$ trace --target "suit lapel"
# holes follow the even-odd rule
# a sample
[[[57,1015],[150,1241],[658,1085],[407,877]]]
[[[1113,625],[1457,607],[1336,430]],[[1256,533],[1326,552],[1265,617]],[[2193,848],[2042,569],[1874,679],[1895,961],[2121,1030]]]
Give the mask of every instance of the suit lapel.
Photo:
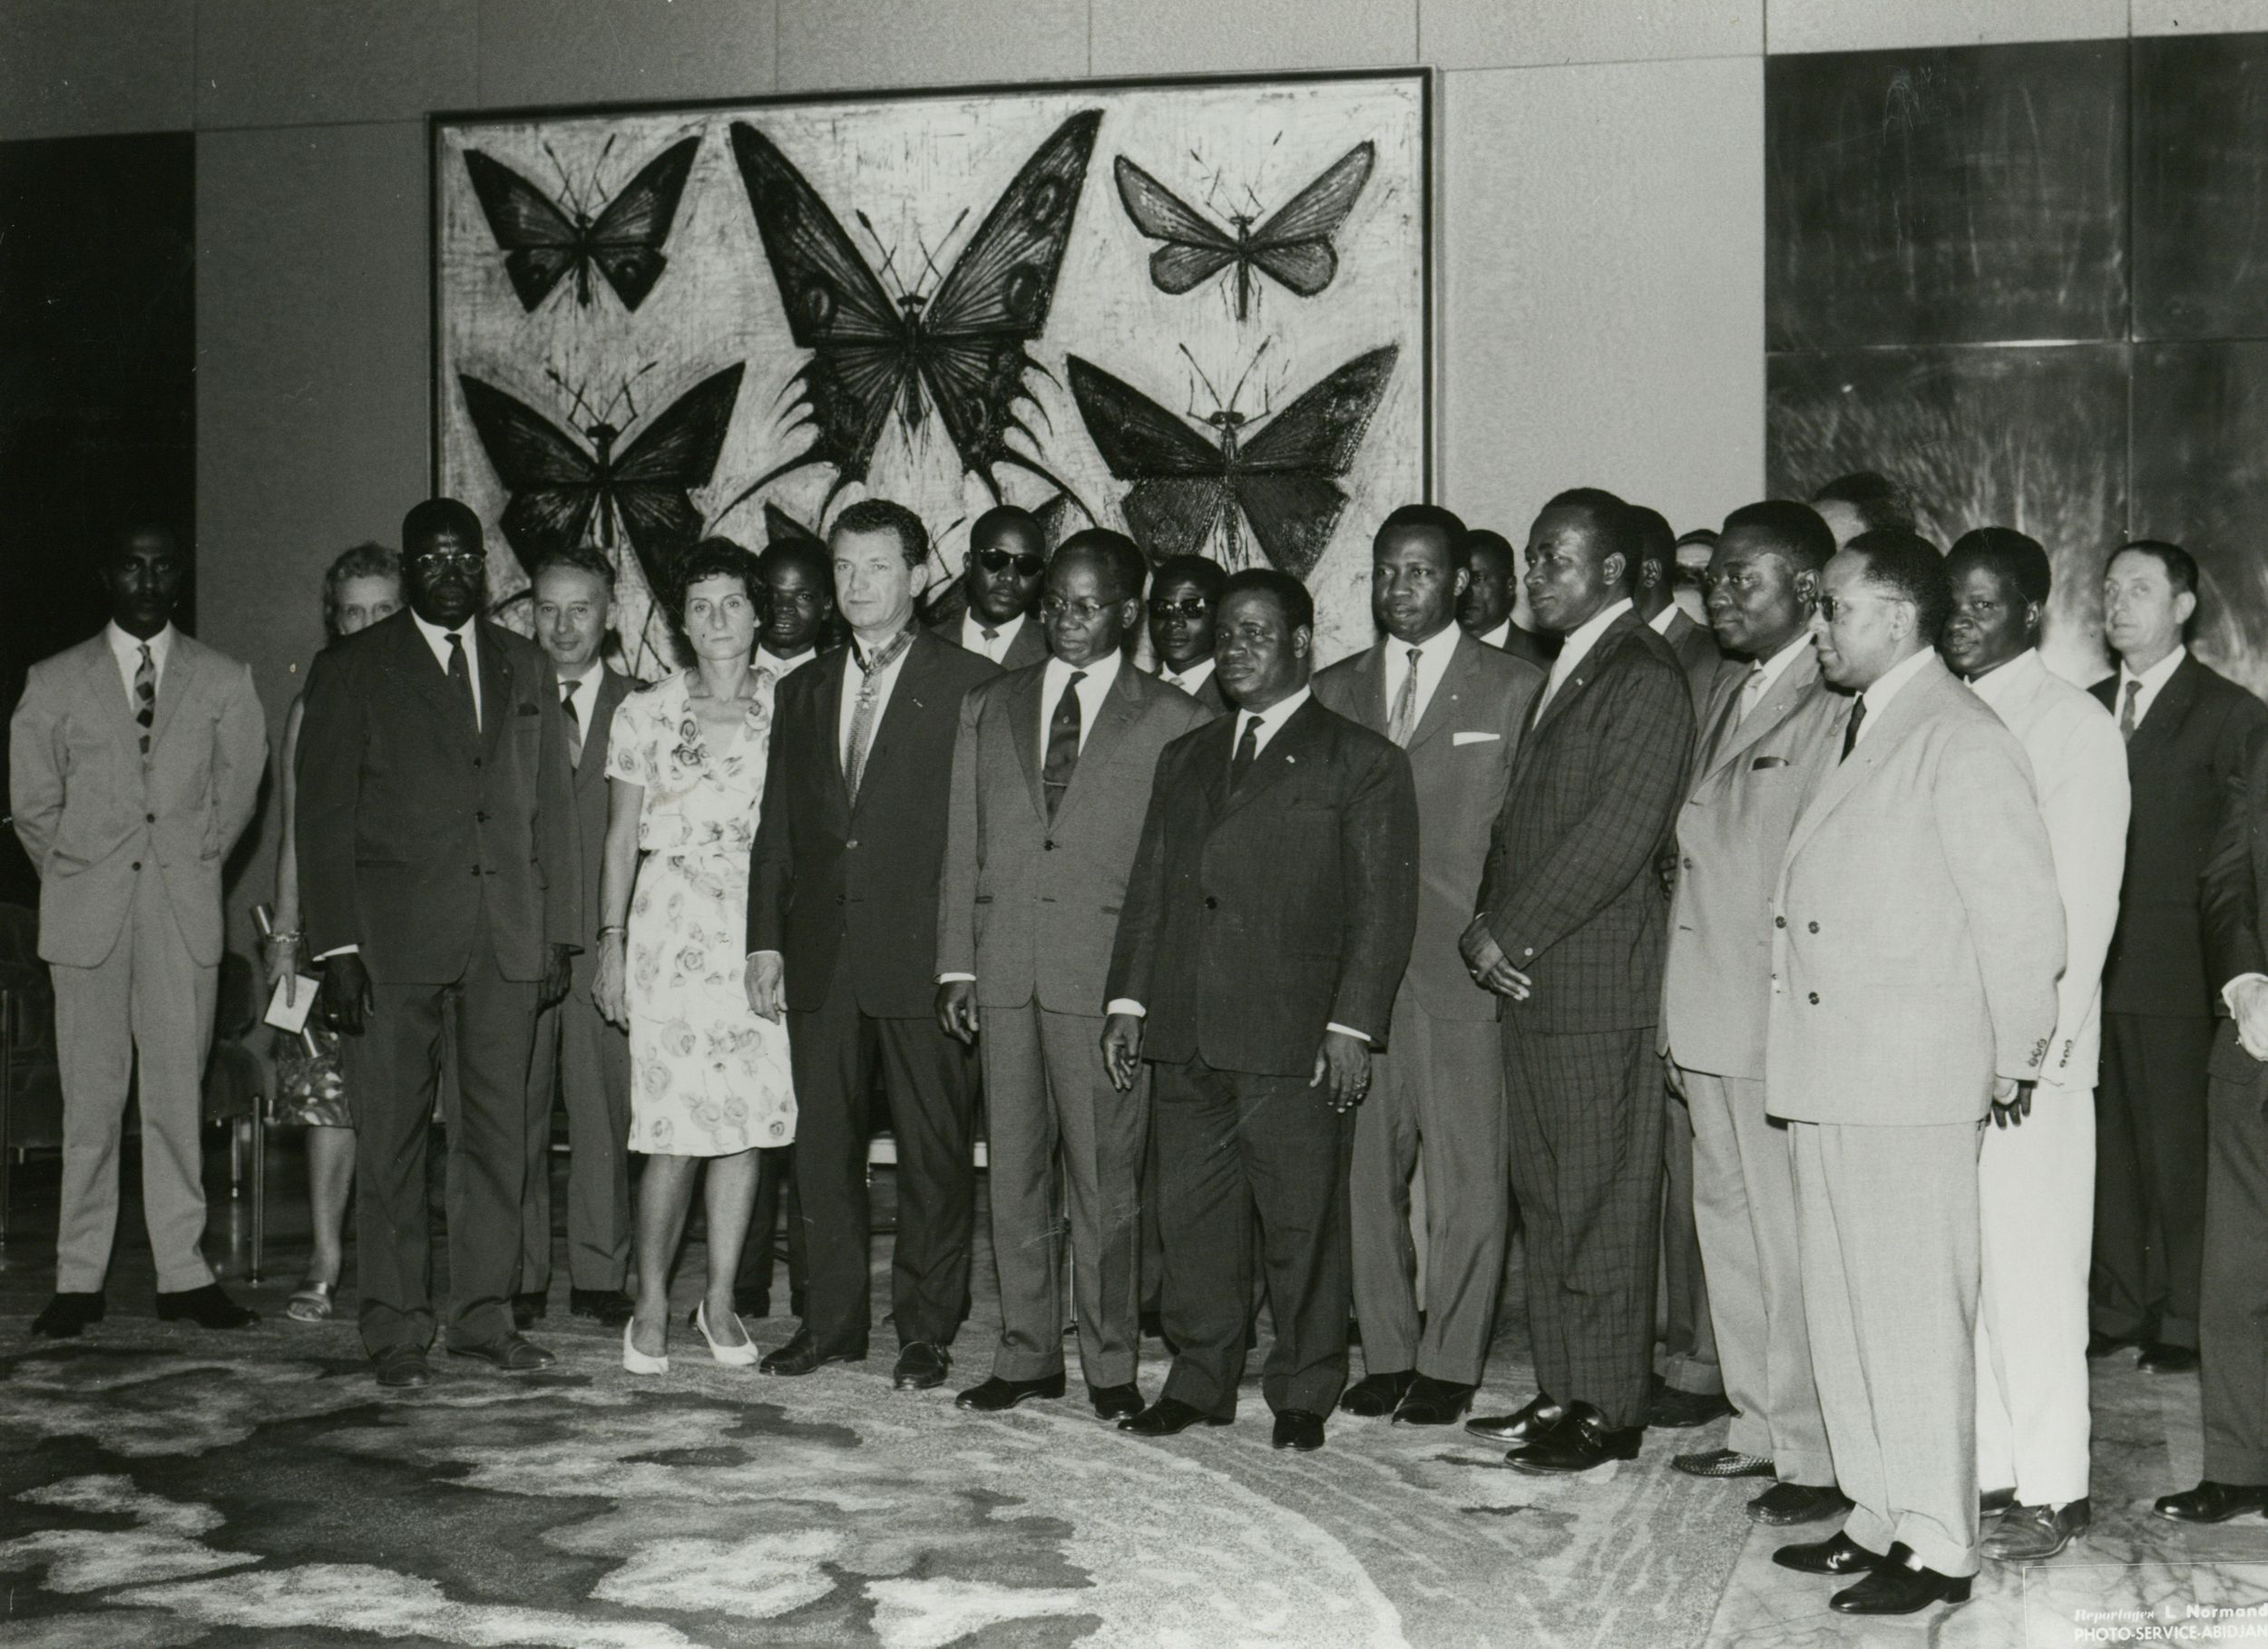
[[[1454,723],[1462,696],[1471,689],[1481,645],[1460,633],[1443,673],[1412,736],[1408,748],[1413,752]]]
[[[181,699],[191,689],[197,676],[196,644],[177,631],[159,681],[152,736],[152,748],[164,737]]]
[[[1528,743],[1557,719],[1596,678],[1611,657],[1623,645],[1629,632],[1643,622],[1628,611],[1614,620],[1552,696],[1530,727]]]
[[[473,744],[472,730],[465,726],[464,711],[446,674],[406,608],[398,616],[383,622],[399,624],[392,643],[392,656],[386,664],[386,670],[425,698],[445,727],[456,737],[469,746]]]
[[[1030,680],[1019,683],[1010,697],[1008,707],[1012,737],[1036,816],[1045,822],[1045,803],[1038,749],[1045,677],[1044,670],[1032,672]]]
[[[1808,649],[1789,665],[1726,740],[1712,772],[1740,756],[1786,718],[1817,680],[1816,653]],[[1745,678],[1730,678],[1730,693],[1736,698]]]
[[[1066,812],[1081,793],[1080,776],[1092,769],[1099,771],[1145,707],[1147,698],[1142,682],[1130,663],[1122,661],[1093,727],[1087,734],[1070,787],[1061,806]]]
[[[140,731],[128,689],[122,680],[116,659],[109,647],[106,635],[99,633],[90,643],[86,661],[86,690],[95,702],[111,707],[104,719],[125,748],[139,758],[138,741]]]
[[[824,760],[832,779],[831,795],[846,815],[850,806],[844,763],[841,716],[849,673],[857,667],[853,649],[847,645],[804,668],[818,671],[819,687],[813,699],[820,743],[826,754]]]
[[[576,784],[579,793],[605,783],[604,770],[611,744],[611,734],[614,713],[629,692],[628,678],[603,666],[601,680],[593,703],[592,725],[584,730],[582,758],[576,769]]]
[[[475,622],[481,683],[479,712],[481,742],[484,755],[493,755],[500,743],[507,719],[518,711],[513,694],[514,674],[502,638],[504,632],[485,621]]]
[[[871,794],[873,776],[897,743],[904,737],[905,730],[925,707],[924,695],[929,691],[936,649],[947,645],[918,630],[907,650],[870,746],[862,773],[861,796]],[[855,667],[846,658],[846,669]]]
[[[1782,863],[1793,858],[1836,807],[1887,760],[1903,740],[1916,731],[1931,701],[1950,678],[1941,666],[1931,664],[1902,688],[1876,722],[1869,725],[1865,736],[1851,755],[1829,770],[1799,817]]]
[[[1295,767],[1301,756],[1306,754],[1313,741],[1312,731],[1318,724],[1321,706],[1311,697],[1275,732],[1259,753],[1241,786],[1231,795],[1226,793],[1226,774],[1224,769],[1224,803],[1217,812],[1223,816],[1244,808]],[[1231,721],[1232,730],[1238,727],[1243,712]]]
[[[2147,758],[2158,746],[2174,739],[2197,698],[2200,688],[2200,669],[2194,654],[2186,654],[2162,688],[2128,743],[2129,763]]]
[[[1385,649],[1393,642],[1389,638],[1380,641],[1362,655],[1356,671],[1360,685],[1354,698],[1353,719],[1372,731],[1384,735],[1391,717],[1391,707],[1386,701]]]

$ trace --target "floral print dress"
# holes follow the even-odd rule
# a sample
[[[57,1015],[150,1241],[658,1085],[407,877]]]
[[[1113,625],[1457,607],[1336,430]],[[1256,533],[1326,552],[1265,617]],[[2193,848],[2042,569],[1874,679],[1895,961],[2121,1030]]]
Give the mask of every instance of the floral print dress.
[[[746,716],[729,743],[710,744],[690,707],[691,672],[680,673],[625,698],[615,712],[606,774],[643,787],[638,834],[641,858],[628,923],[625,988],[632,1076],[631,1151],[709,1157],[793,1142],[796,1111],[785,1027],[758,1018],[748,1007],[744,981],[748,864],[764,791],[774,688],[770,672],[758,670]]]

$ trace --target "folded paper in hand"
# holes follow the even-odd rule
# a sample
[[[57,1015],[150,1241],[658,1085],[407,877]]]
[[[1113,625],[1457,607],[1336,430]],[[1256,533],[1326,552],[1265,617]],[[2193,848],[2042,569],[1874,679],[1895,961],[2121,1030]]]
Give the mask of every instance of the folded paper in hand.
[[[278,980],[263,1018],[263,1022],[292,1034],[299,1033],[305,1027],[320,985],[320,981],[300,974],[296,976],[290,1004],[286,1002],[286,980]]]

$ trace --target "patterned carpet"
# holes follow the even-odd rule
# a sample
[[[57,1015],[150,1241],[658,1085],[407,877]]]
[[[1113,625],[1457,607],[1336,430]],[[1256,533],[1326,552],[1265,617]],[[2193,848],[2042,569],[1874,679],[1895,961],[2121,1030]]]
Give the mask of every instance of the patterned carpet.
[[[273,1323],[230,1337],[115,1316],[83,1342],[48,1347],[24,1340],[20,1319],[1,1323],[0,1417],[0,1641],[26,1649],[387,1644],[619,1649],[683,1645],[1110,1645],[1677,1644],[1701,1642],[1749,1530],[1735,1500],[1668,1470],[1667,1455],[1718,1430],[1650,1438],[1642,1459],[1573,1484],[1526,1479],[1470,1438],[1339,1419],[1320,1455],[1276,1455],[1256,1390],[1236,1427],[1151,1444],[1123,1438],[1073,1400],[984,1418],[954,1410],[952,1390],[982,1376],[992,1325],[970,1323],[953,1384],[931,1393],[893,1392],[886,1358],[787,1382],[683,1355],[662,1380],[622,1374],[616,1340],[580,1324],[546,1324],[559,1368],[522,1379],[447,1363],[427,1392],[382,1399],[347,1327]],[[1530,1395],[1524,1371],[1500,1351],[1487,1403],[1507,1409]],[[1153,1356],[1142,1381],[1154,1392],[1164,1365]]]

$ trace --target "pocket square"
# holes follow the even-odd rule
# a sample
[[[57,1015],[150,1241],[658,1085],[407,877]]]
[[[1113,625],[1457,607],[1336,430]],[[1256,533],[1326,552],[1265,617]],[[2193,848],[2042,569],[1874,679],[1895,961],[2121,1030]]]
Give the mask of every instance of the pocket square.
[[[540,715],[539,707],[532,703],[523,702],[517,707],[517,714],[525,717],[532,717]]]
[[[1459,731],[1452,734],[1452,746],[1460,746],[1484,742],[1501,742],[1501,735],[1488,731]]]
[[[1787,766],[1786,758],[1766,756],[1755,758],[1751,765],[1751,771]]]

